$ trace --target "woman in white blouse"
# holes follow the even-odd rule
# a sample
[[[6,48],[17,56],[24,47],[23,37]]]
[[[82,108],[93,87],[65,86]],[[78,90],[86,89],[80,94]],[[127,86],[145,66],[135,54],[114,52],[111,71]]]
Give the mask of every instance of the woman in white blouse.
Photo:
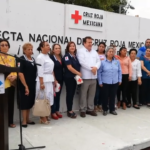
[[[42,42],[39,44],[39,48],[37,50],[41,52],[38,56],[36,62],[39,64],[41,64],[41,66],[38,66],[38,72],[36,82],[37,80],[36,91],[36,95],[38,94],[40,90],[44,90],[45,91],[40,93],[40,94],[43,98],[44,94],[43,96],[44,92],[46,94],[46,98],[50,101],[50,105],[53,105],[54,93],[54,85],[53,87],[54,77],[53,72],[54,64],[52,60],[50,58],[48,52],[49,54],[50,48],[49,43],[47,42]],[[41,117],[41,123],[45,124],[49,124],[49,118],[45,116],[46,117]]]
[[[136,109],[140,109],[140,108],[137,104],[137,91],[138,85],[141,85],[142,84],[141,77],[142,76],[141,69],[141,63],[137,58],[136,60],[137,50],[135,49],[131,49],[129,52],[130,57],[132,64],[132,80],[129,82],[127,94],[128,103],[127,107],[130,108],[131,106],[131,98],[133,102],[133,107]]]

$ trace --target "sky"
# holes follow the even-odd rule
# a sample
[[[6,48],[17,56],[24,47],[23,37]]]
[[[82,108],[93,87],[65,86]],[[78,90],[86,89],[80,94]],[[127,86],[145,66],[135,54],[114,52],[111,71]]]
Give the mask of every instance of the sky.
[[[130,9],[128,11],[127,15],[136,16],[134,15],[139,15],[139,17],[146,18],[150,19],[150,0],[128,0],[129,3],[131,1],[130,5],[131,3],[132,7],[133,5],[135,9],[134,10]]]

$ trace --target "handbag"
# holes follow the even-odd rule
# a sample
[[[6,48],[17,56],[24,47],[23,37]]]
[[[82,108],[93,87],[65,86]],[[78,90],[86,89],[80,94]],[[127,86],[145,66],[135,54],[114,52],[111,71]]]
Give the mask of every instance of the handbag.
[[[43,117],[50,116],[51,110],[50,104],[49,100],[46,99],[45,91],[44,94],[44,99],[40,99],[39,96],[40,98],[40,92],[41,92],[40,90],[37,96],[37,100],[36,98],[35,103],[33,107],[33,116],[38,116]]]

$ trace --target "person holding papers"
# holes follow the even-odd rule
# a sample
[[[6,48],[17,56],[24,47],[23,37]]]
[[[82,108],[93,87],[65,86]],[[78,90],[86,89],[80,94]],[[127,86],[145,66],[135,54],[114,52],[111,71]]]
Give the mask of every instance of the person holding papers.
[[[63,56],[64,72],[64,79],[66,87],[66,99],[67,109],[67,113],[68,117],[72,118],[76,118],[78,116],[75,114],[76,113],[72,111],[73,101],[74,96],[77,84],[76,79],[75,81],[75,76],[77,75],[81,77],[82,77],[81,73],[80,72],[80,64],[77,57],[76,56],[76,46],[74,42],[69,42],[67,45],[64,57]]]

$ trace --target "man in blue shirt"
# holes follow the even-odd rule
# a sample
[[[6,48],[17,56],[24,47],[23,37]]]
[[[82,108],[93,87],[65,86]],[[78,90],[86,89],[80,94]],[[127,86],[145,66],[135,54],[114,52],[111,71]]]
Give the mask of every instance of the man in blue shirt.
[[[145,46],[144,46],[140,48],[139,49],[137,55],[138,60],[142,55],[144,56],[147,48],[150,47],[150,39],[147,39],[145,43]]]

